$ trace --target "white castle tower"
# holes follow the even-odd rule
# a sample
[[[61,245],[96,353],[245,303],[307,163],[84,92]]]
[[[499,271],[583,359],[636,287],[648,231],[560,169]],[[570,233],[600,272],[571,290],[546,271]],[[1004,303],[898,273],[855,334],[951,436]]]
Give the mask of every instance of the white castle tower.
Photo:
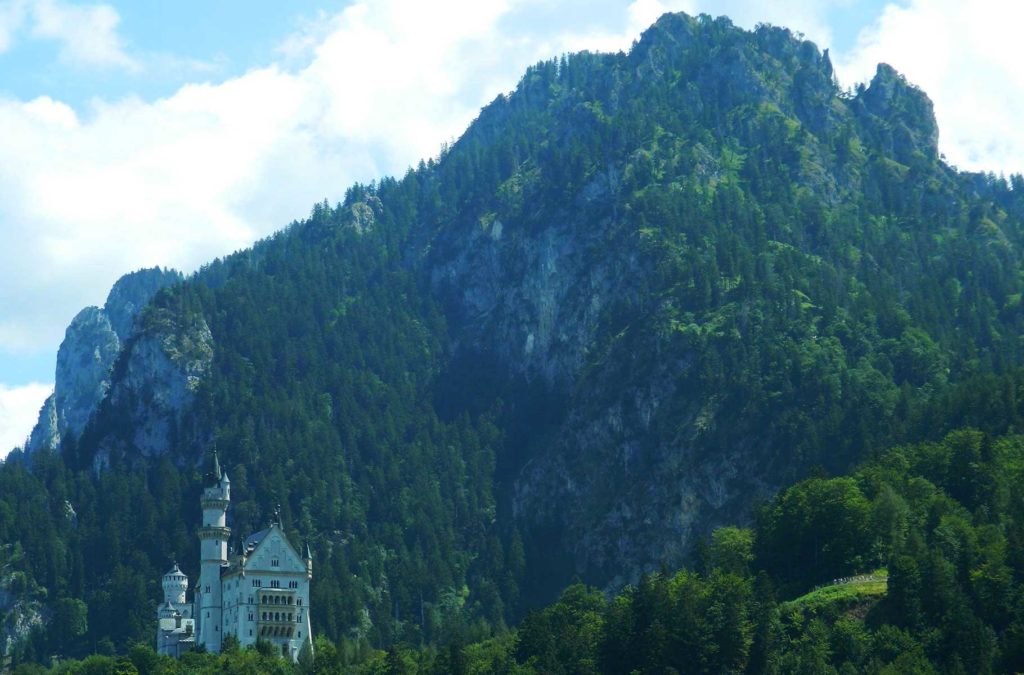
[[[164,594],[164,601],[165,605],[178,606],[184,606],[186,603],[186,596],[188,588],[188,579],[175,562],[173,568],[162,578],[162,586]]]
[[[194,624],[192,604],[185,601],[188,588],[188,579],[175,562],[173,568],[162,577],[162,586],[164,594],[163,602],[158,609],[157,652],[163,654],[178,657],[182,652],[194,648]]]
[[[230,500],[230,482],[226,474],[222,474],[215,449],[213,461],[213,469],[208,480],[213,483],[204,489],[201,500],[203,525],[198,534],[200,541],[200,559],[201,567],[199,584],[196,590],[196,611],[198,642],[210,652],[219,653],[222,645],[222,613],[223,607],[221,578],[222,568],[228,566],[228,542],[230,531],[226,524],[226,515]]]

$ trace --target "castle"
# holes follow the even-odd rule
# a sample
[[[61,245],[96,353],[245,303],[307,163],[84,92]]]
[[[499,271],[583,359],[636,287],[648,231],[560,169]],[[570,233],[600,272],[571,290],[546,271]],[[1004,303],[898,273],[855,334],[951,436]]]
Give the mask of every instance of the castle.
[[[176,564],[161,580],[165,599],[158,609],[157,652],[177,657],[185,651],[202,646],[207,652],[220,653],[225,636],[234,635],[242,647],[253,645],[260,639],[271,643],[285,657],[297,661],[303,646],[312,651],[309,592],[312,575],[312,557],[307,544],[301,557],[284,534],[279,518],[267,528],[248,537],[229,560],[228,541],[231,532],[225,521],[230,499],[230,482],[226,473],[222,473],[215,451],[212,470],[201,497],[203,522],[199,532],[201,559],[199,582],[192,603],[186,602],[189,580]]]

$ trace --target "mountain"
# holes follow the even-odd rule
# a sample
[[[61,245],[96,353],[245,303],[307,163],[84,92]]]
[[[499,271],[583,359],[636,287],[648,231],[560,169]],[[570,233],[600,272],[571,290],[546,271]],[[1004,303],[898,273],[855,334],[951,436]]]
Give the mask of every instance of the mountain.
[[[645,32],[628,54],[574,54],[531,67],[513,92],[488,104],[459,140],[403,177],[350,187],[342,204],[316,204],[309,218],[157,292],[133,323],[88,313],[74,352],[112,355],[57,380],[89,383],[75,408],[90,421],[60,432],[60,453],[31,452],[31,473],[15,458],[0,469],[0,541],[20,542],[30,577],[54,598],[82,599],[88,608],[88,640],[117,647],[149,637],[158,576],[172,558],[196,570],[197,498],[203,463],[215,445],[233,481],[232,527],[239,533],[259,530],[278,502],[293,537],[311,541],[317,561],[311,612],[317,631],[355,645],[432,641],[497,631],[577,578],[613,591],[654,569],[680,567],[715,526],[745,522],[779,488],[812,474],[840,473],[893,443],[925,440],[967,423],[1001,433],[1020,420],[1017,392],[1024,326],[1020,254],[1024,230],[1024,179],[961,173],[941,160],[930,99],[885,64],[868,85],[850,93],[837,87],[828,55],[782,28],[737,29],[727,19],[669,14]],[[49,633],[35,649],[73,650]],[[127,338],[109,336],[131,323]]]
[[[111,289],[103,308],[86,307],[73,319],[58,350],[54,392],[44,403],[25,449],[30,454],[41,450],[58,448],[66,435],[77,436],[81,434],[91,416],[108,393],[112,367],[125,342],[132,333],[135,318],[159,289],[184,279],[179,272],[154,268],[130,273],[120,278]]]

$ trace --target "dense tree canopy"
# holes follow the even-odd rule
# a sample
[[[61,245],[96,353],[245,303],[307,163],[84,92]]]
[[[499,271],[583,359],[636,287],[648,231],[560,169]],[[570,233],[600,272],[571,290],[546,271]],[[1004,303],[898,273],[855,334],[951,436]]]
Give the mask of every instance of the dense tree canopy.
[[[139,321],[140,332],[205,322],[215,342],[211,372],[170,435],[167,455],[145,458],[133,450],[134,402],[105,401],[80,438],[65,438],[58,453],[14,456],[0,468],[0,560],[21,595],[52,610],[51,621],[11,655],[20,662],[91,653],[125,667],[129,645],[150,643],[160,576],[174,558],[196,570],[201,463],[215,445],[233,481],[232,528],[240,536],[261,528],[279,502],[288,533],[315,552],[312,625],[331,642],[317,656],[327,670],[360,663],[393,670],[486,659],[545,672],[676,669],[782,671],[934,664],[949,672],[1021,667],[1020,506],[1013,483],[1018,442],[988,437],[1024,429],[1023,181],[960,173],[939,160],[929,99],[887,67],[857,95],[838,90],[826,55],[781,28],[741,31],[725,20],[670,15],[660,20],[628,54],[567,56],[530,67],[515,92],[488,105],[459,141],[404,176],[351,187],[340,204],[316,204],[309,217],[159,293]],[[544,266],[494,250],[546,252],[565,223],[574,229],[560,261],[578,265],[557,305],[579,309],[577,324],[552,326],[544,363],[511,348],[519,315],[472,305],[488,288],[530,317],[548,310],[526,297]],[[889,594],[867,623],[785,610],[775,600],[875,566],[889,567]],[[615,589],[659,567],[671,542],[674,567],[687,550],[664,524],[688,523],[687,542],[711,534],[714,524],[754,522],[753,530],[718,530],[700,551],[694,571],[646,576],[612,601],[578,586],[524,622],[514,641],[505,630],[577,577]],[[696,475],[718,483],[688,501],[672,487]],[[851,477],[827,479],[901,442]],[[812,474],[756,512],[753,502]],[[530,480],[562,490],[545,504]],[[94,471],[96,453],[112,451],[109,467]]]

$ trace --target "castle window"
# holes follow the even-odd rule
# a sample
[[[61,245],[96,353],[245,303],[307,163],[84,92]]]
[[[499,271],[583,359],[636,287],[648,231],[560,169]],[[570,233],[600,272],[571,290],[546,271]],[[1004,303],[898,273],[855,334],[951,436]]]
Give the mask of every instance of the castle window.
[[[271,566],[274,567],[279,567],[279,560],[275,558],[274,558],[272,559],[271,560]]]
[[[289,605],[293,604],[293,599],[292,597],[288,597],[288,603]]]
[[[253,633],[251,628],[249,631],[249,636],[252,636]]]
[[[297,637],[300,638],[301,638],[301,631],[298,631]]]
[[[297,601],[297,605],[300,606],[304,603],[300,597]]]

